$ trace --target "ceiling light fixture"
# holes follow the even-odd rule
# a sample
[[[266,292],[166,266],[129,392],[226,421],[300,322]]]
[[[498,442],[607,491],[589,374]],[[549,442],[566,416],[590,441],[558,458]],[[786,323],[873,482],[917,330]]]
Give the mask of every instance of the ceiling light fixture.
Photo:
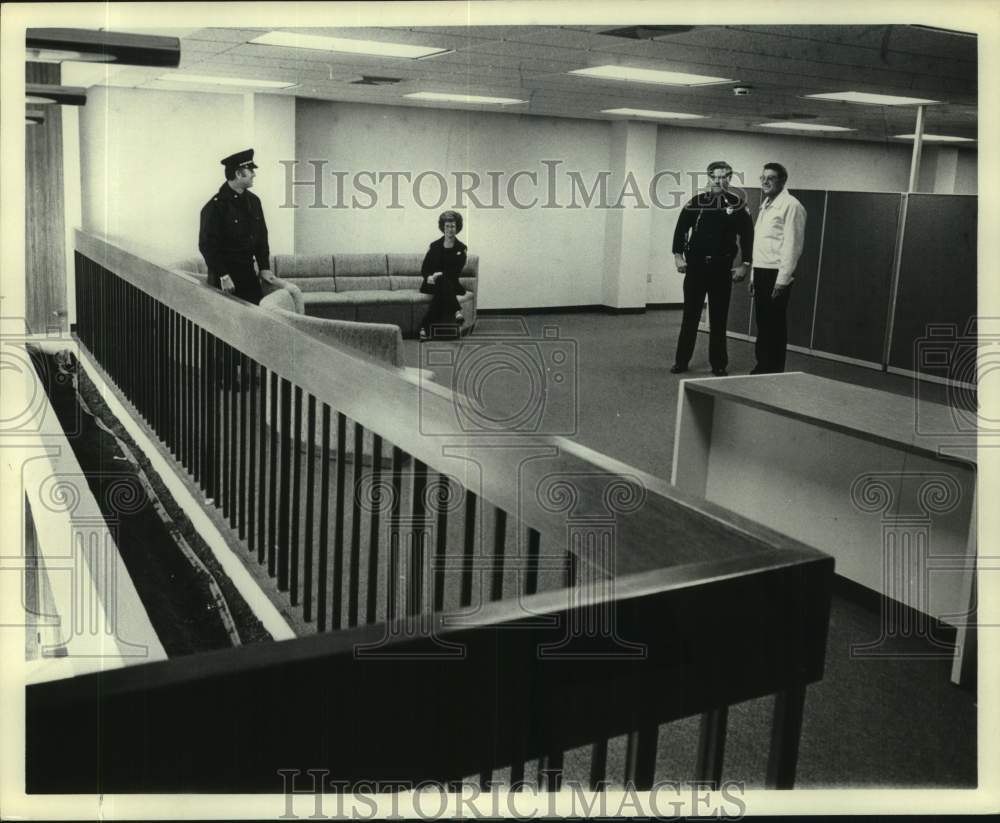
[[[512,98],[433,92],[415,92],[403,96],[407,98],[420,100],[450,102],[457,102],[470,104],[509,105],[526,103],[529,101]]]
[[[27,110],[25,116],[25,121],[26,125],[38,125],[43,123],[45,118],[44,113],[40,111],[31,110]]]
[[[933,104],[942,102],[937,100],[909,97],[878,94],[853,91],[804,95],[806,98],[871,105],[898,106]]]
[[[26,102],[30,104],[53,104],[81,106],[86,105],[86,90],[82,88],[31,83],[27,83],[26,88]]]
[[[409,59],[421,59],[448,53],[453,50],[420,45],[367,40],[360,40],[278,31],[273,31],[253,39],[248,43],[283,47]]]
[[[655,84],[692,87],[737,82],[731,79],[678,72],[637,68],[615,65],[604,65],[582,69],[572,70],[568,73],[599,79]]]
[[[29,28],[26,32],[26,47],[29,60],[44,62],[78,61],[83,62],[107,62],[141,66],[176,67],[180,62],[180,38],[140,34],[110,32],[97,30],[54,28]]]
[[[161,82],[206,85],[216,85],[281,89],[291,88],[298,84],[291,82],[232,77],[198,75],[175,73],[158,76],[156,80]]]
[[[650,110],[630,108],[603,109],[601,113],[637,117],[641,117],[661,119],[703,119],[707,116],[697,114],[663,111]]]
[[[938,135],[925,133],[921,136],[923,141],[947,142],[975,142],[974,138],[946,135]],[[906,134],[894,135],[895,138],[911,140],[915,140],[915,134]]]
[[[788,121],[784,122],[780,122],[762,123],[758,125],[761,127],[807,131],[838,132],[855,131],[855,129],[839,126],[810,123],[802,123]]]

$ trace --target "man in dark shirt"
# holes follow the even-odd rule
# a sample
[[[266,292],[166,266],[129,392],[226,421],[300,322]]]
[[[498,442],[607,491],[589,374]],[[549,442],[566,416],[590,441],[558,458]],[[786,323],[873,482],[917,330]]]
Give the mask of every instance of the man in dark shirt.
[[[226,181],[200,211],[199,247],[208,268],[208,283],[213,286],[255,304],[259,303],[262,296],[260,279],[273,283],[276,279],[270,270],[270,258],[267,228],[260,199],[250,191],[255,177],[254,149],[249,149],[229,156],[220,161],[225,168]],[[260,271],[259,279],[254,267],[254,259]]]
[[[686,203],[678,219],[673,238],[673,251],[678,271],[684,274],[684,313],[672,373],[685,373],[694,351],[698,326],[706,296],[708,297],[710,334],[709,359],[714,376],[727,375],[728,358],[726,343],[726,326],[732,283],[743,280],[749,267],[753,246],[753,223],[742,192],[729,190],[732,168],[724,160],[710,163],[707,170],[711,186]]]

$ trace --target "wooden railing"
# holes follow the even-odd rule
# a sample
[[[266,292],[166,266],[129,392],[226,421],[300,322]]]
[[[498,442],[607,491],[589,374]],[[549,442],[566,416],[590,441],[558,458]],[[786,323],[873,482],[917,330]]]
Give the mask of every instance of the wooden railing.
[[[694,770],[701,779],[721,780],[728,704],[777,692],[768,785],[789,788],[793,781],[805,685],[822,677],[833,565],[829,557],[670,487],[667,483],[557,437],[468,432],[455,419],[455,394],[295,333],[271,314],[189,282],[96,237],[77,233],[78,340],[231,523],[250,551],[324,633],[28,687],[29,791],[276,791],[278,769],[328,769],[338,780],[457,779],[510,765],[513,781],[538,757],[550,787],[559,784],[563,751],[589,742],[593,785],[605,778],[608,739],[629,734],[626,778],[647,787],[655,777],[657,727],[668,720],[706,712]],[[313,446],[320,450],[318,508],[314,504]],[[366,507],[355,492],[366,478],[376,490]]]

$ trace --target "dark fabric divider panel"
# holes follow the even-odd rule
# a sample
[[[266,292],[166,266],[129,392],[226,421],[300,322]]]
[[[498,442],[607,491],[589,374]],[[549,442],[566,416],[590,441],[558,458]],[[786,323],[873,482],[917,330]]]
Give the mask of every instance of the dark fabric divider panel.
[[[804,248],[794,274],[794,281],[788,309],[788,344],[809,348],[811,344],[814,307],[819,275],[821,242],[823,231],[826,191],[794,190],[790,192],[800,201],[807,212]]]
[[[747,279],[740,283],[733,283],[727,326],[727,331],[743,334],[751,333],[752,302],[748,291],[749,277],[748,271]],[[760,191],[757,187],[744,188],[752,218],[755,219],[758,212],[761,195]],[[743,258],[747,259],[752,252],[752,249],[742,251]]]
[[[821,280],[819,284],[812,349],[818,351],[875,363],[882,363],[890,295],[893,263],[901,194],[886,193],[828,192]]]
[[[927,338],[929,324],[955,326],[955,338],[963,338],[977,311],[977,198],[973,196],[910,194],[908,202],[889,362],[891,366],[972,382],[975,374],[954,375],[955,357],[947,358],[947,365],[938,357],[923,365],[916,349],[920,340]],[[931,345],[936,353],[948,348],[950,337],[936,337]]]
[[[803,251],[795,272],[794,286],[788,310],[788,344],[809,348],[811,343],[813,314],[818,277],[823,222],[825,218],[826,191],[788,189],[800,201],[807,212],[807,219]],[[758,332],[751,299],[750,304],[750,335],[755,338]],[[756,224],[761,194],[758,190],[756,194],[756,204],[752,209]]]

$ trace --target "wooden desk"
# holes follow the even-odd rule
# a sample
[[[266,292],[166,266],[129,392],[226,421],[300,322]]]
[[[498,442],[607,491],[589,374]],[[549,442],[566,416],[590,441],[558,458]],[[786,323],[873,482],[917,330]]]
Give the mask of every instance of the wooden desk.
[[[679,398],[672,483],[835,556],[838,574],[955,627],[958,635],[951,679],[959,683],[963,669],[974,658],[969,631],[974,616],[975,516],[975,433],[965,433],[949,407],[800,373],[683,381]],[[888,655],[884,640],[923,633],[933,638],[930,622],[913,621],[890,605],[886,609],[882,637],[854,652],[864,656]],[[941,645],[940,654],[950,653],[950,646]]]

